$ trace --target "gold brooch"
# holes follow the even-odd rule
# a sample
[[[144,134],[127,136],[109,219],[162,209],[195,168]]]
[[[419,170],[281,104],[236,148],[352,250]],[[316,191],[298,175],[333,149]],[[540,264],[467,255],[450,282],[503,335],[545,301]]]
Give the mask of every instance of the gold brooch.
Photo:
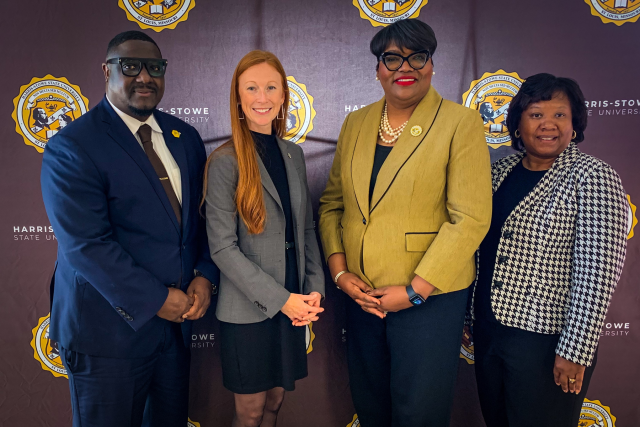
[[[422,127],[418,125],[415,126],[413,126],[410,131],[412,136],[416,137],[422,134]]]
[[[175,138],[179,138],[181,134],[181,133],[176,130],[174,130],[173,129],[172,134]]]

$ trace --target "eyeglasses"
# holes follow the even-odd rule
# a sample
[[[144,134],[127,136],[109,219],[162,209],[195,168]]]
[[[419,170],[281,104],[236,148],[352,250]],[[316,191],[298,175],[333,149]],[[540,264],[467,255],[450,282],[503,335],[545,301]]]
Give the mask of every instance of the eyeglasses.
[[[396,53],[389,52],[385,52],[380,55],[379,60],[383,62],[386,68],[390,71],[396,71],[401,68],[405,60],[413,69],[418,70],[423,69],[431,55],[429,50],[421,50],[413,53],[405,57]]]
[[[142,70],[142,66],[146,67],[148,74],[152,77],[163,77],[165,73],[168,60],[164,59],[150,58],[132,58],[122,57],[120,58],[111,58],[106,61],[107,64],[119,64],[123,75],[131,77],[137,77]]]

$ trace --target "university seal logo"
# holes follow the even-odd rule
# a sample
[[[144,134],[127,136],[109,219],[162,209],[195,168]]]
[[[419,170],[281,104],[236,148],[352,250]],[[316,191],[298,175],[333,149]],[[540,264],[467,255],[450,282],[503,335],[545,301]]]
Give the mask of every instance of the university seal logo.
[[[200,423],[193,421],[189,418],[188,419],[187,427],[201,427]]]
[[[428,3],[428,0],[353,0],[353,5],[359,10],[361,18],[369,21],[374,27],[379,26],[386,26],[399,20],[418,17],[420,12],[420,9]]]
[[[118,4],[126,13],[129,20],[137,23],[143,29],[151,29],[157,32],[167,29],[175,29],[178,23],[188,20],[188,12],[195,7],[195,0],[118,0]]]
[[[636,0],[584,0],[590,6],[592,15],[599,17],[603,23],[613,23],[618,26],[620,26],[628,22],[636,22],[640,16],[640,2]]]
[[[352,422],[347,425],[346,427],[359,427],[360,425],[360,423],[358,419],[357,414],[354,414],[354,416]]]
[[[580,427],[615,427],[616,417],[611,414],[610,408],[601,404],[599,400],[591,401],[585,398],[582,408],[578,425]]]
[[[636,214],[636,206],[632,203],[629,195],[627,195],[627,199],[629,204],[628,209],[628,213],[627,228],[628,234],[627,238],[630,239],[634,236],[634,229],[638,221]]]
[[[304,142],[308,133],[313,129],[313,120],[316,114],[313,105],[314,98],[308,93],[305,85],[296,81],[294,77],[288,75],[287,80],[290,96],[290,101],[287,111],[285,112],[286,126],[287,131],[284,138],[290,141],[298,144]]]
[[[40,318],[37,326],[32,330],[33,334],[33,338],[31,341],[31,345],[34,350],[34,358],[40,362],[44,370],[49,371],[56,377],[63,377],[67,378],[67,372],[60,358],[58,343],[49,338],[50,313],[47,316]]]
[[[524,80],[519,77],[517,73],[508,73],[503,70],[499,70],[494,73],[484,73],[481,79],[472,82],[468,91],[463,94],[463,105],[478,111],[483,119],[486,140],[489,146],[496,149],[501,146],[511,145],[511,139],[505,123],[510,102],[519,90]]]
[[[474,346],[473,337],[469,334],[466,329],[463,332],[462,342],[460,350],[460,358],[464,360],[469,364],[474,364]]]
[[[315,339],[315,335],[313,332],[312,327],[313,323],[310,323],[310,324],[306,326],[306,330],[305,334],[307,353],[308,355],[313,349],[313,345],[312,347],[313,342]]]
[[[44,78],[33,78],[28,85],[21,86],[19,94],[13,101],[14,109],[12,116],[16,124],[16,132],[22,136],[26,145],[32,145],[38,152],[42,153],[49,139],[61,129],[88,111],[89,100],[82,95],[78,86],[70,84],[65,77],[57,78],[47,74]]]

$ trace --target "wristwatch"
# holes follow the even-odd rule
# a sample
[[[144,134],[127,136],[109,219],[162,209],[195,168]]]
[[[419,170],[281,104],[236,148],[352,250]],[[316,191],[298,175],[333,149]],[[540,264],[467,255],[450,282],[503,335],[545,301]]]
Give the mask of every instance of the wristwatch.
[[[416,293],[411,284],[409,284],[406,288],[407,293],[409,297],[410,302],[415,306],[416,306],[420,305],[426,301],[420,294]]]
[[[206,277],[203,273],[196,269],[194,269],[194,276],[197,277],[202,277],[208,280]],[[212,288],[212,295],[213,295],[217,294],[218,290],[216,284],[212,283],[211,282]]]

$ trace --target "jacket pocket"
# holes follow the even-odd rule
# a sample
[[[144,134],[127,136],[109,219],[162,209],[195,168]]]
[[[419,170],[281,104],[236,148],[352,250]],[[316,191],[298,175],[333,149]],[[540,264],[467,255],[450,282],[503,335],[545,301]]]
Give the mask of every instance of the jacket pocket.
[[[426,252],[429,247],[437,235],[437,232],[413,232],[411,233],[405,233],[406,247],[407,252]]]

